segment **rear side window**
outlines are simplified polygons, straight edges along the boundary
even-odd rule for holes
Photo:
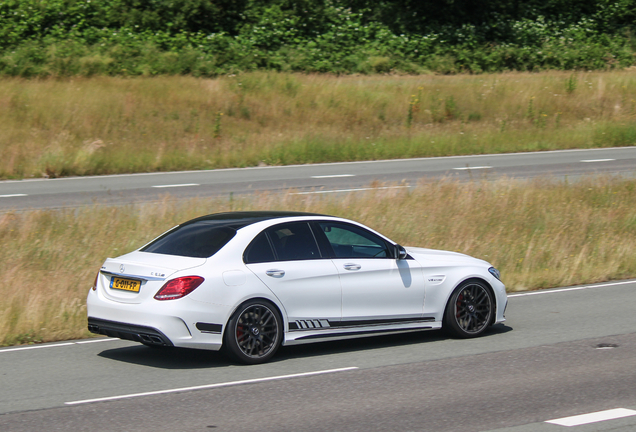
[[[274,249],[278,260],[281,261],[298,260],[317,259],[322,258],[319,249],[313,234],[307,222],[295,222],[277,225],[268,229],[267,233]]]
[[[244,262],[247,264],[270,262],[275,261],[275,256],[265,232],[262,232],[253,240],[247,248],[244,254]]]
[[[170,255],[175,255],[196,258],[207,258],[213,255],[217,252],[235,236],[236,230],[226,226],[221,226],[204,221],[202,221],[178,227],[165,234],[140,250],[146,252]]]
[[[246,249],[244,255],[244,262],[248,264],[278,261],[284,261],[318,259],[321,258],[321,253],[309,224],[305,222],[295,222],[276,225],[260,233],[250,244]]]

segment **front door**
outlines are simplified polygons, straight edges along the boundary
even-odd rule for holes
[[[422,317],[424,302],[424,277],[421,269],[413,259],[396,260],[393,245],[374,233],[356,225],[330,221],[317,223],[333,249],[332,260],[339,273],[342,290],[342,311],[343,321],[356,321],[360,324],[381,324]]]

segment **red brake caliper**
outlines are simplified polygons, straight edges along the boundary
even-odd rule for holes
[[[460,316],[460,310],[461,304],[463,300],[463,294],[460,294],[457,299],[456,306],[456,317],[459,318]]]

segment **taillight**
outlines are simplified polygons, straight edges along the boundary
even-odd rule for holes
[[[100,272],[98,272],[95,278],[94,284],[92,286],[92,290],[95,291],[96,291],[98,282],[98,280]]]
[[[169,300],[182,298],[190,293],[204,282],[204,278],[197,276],[187,276],[185,277],[180,277],[169,281],[155,294],[154,298],[158,300]]]

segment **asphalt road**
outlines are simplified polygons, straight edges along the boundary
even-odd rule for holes
[[[506,324],[494,326],[486,336],[471,340],[452,340],[437,332],[423,332],[283,348],[271,363],[255,366],[241,366],[228,363],[219,353],[188,350],[159,350],[109,338],[0,349],[0,431],[7,431],[435,431],[632,431],[636,430],[636,297],[636,280],[510,295]],[[608,417],[627,416],[569,427],[546,421],[616,409],[606,413]]]
[[[160,173],[53,179],[38,179],[0,182],[0,212],[15,210],[72,207],[90,204],[114,205],[158,200],[167,195],[179,198],[229,196],[261,191],[279,192],[293,188],[298,193],[333,193],[369,188],[376,181],[392,184],[412,185],[422,178],[493,179],[503,175],[512,178],[550,177],[575,179],[585,174],[605,174],[631,176],[636,175],[636,146],[623,148],[576,150],[545,152],[376,161],[235,169],[166,173]]]

